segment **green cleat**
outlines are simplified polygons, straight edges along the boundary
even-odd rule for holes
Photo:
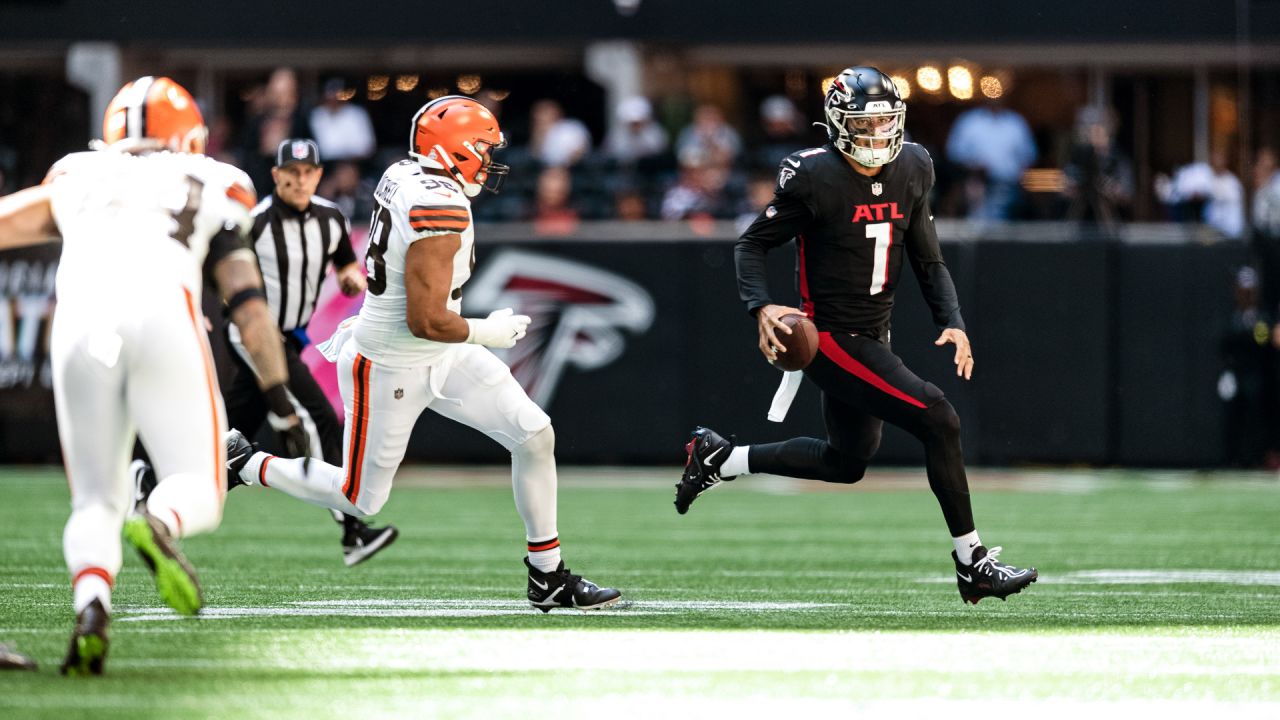
[[[145,512],[125,522],[124,534],[129,543],[135,548],[154,576],[157,590],[162,600],[179,614],[192,616],[198,613],[203,604],[200,586],[194,570],[178,548],[164,525],[154,517]]]
[[[95,599],[78,614],[66,657],[60,669],[63,675],[78,676],[102,675],[109,644],[108,630],[110,622],[110,616],[99,600]]]

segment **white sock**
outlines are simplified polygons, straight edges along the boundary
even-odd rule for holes
[[[558,536],[540,541],[528,540],[528,556],[530,564],[542,572],[551,572],[556,570],[561,562],[561,551]]]
[[[965,565],[971,565],[972,561],[973,551],[982,544],[980,539],[976,530],[958,537],[953,537],[954,548],[959,561]]]
[[[110,613],[111,607],[111,587],[107,580],[101,575],[93,572],[81,572],[73,587],[73,605],[77,614],[90,604],[95,599],[99,599],[106,610]]]
[[[554,455],[554,429],[548,426],[520,445],[512,448],[512,475],[514,499],[517,510],[525,525],[530,565],[544,572],[554,571],[560,564],[560,550],[557,527],[557,473]]]
[[[749,463],[749,446],[738,446],[733,448],[731,452],[721,466],[719,474],[723,477],[729,477],[750,474]]]
[[[256,452],[240,472],[241,478],[253,484],[277,490],[298,499],[343,513],[359,517],[363,514],[342,494],[342,485],[346,476],[342,468],[330,465],[318,459],[311,458],[307,471],[303,470],[304,458],[287,458]]]
[[[255,451],[250,458],[241,469],[238,474],[239,478],[247,484],[251,486],[261,486],[259,479],[262,469],[263,463],[275,458],[275,456],[259,451]]]

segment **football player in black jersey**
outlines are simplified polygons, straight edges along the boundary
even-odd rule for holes
[[[982,597],[1007,597],[1037,580],[1035,568],[1019,569],[998,561],[999,547],[984,548],[975,529],[960,442],[960,419],[939,388],[912,373],[890,347],[890,316],[904,258],[909,261],[941,333],[934,345],[954,344],[957,375],[969,380],[974,362],[954,286],[940,252],[928,199],[935,178],[931,158],[921,146],[904,142],[905,107],[892,80],[874,67],[851,67],[834,78],[824,99],[829,143],[785,157],[780,167],[774,199],[736,243],[735,258],[740,296],[757,320],[760,350],[771,362],[779,351],[776,332],[790,332],[780,320],[787,314],[808,314],[819,330],[819,351],[804,374],[820,388],[828,439],[797,438],[770,444],[737,445],[707,428],[697,428],[686,448],[689,458],[675,498],[678,512],[685,513],[694,499],[720,482],[752,472],[849,484],[861,479],[880,441],[883,420],[893,423],[920,439],[925,447],[928,480],[941,508],[954,543],[953,556],[961,598],[976,604]],[[766,283],[765,253],[796,239],[802,310],[772,303]]]

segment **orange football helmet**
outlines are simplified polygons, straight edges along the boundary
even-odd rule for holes
[[[497,193],[504,178],[510,167],[492,162],[492,151],[506,146],[506,141],[495,116],[476,100],[462,96],[445,96],[427,103],[413,117],[409,155],[425,167],[445,170],[462,184],[464,193],[469,197],[477,196],[483,188]]]
[[[177,152],[204,153],[207,136],[207,130],[198,106],[187,90],[170,78],[145,76],[125,85],[110,102],[103,120],[103,141],[110,145],[126,140],[139,146],[154,144]]]

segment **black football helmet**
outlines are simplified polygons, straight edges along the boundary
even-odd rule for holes
[[[892,79],[875,67],[860,67],[846,68],[833,79],[826,94],[824,104],[829,139],[837,149],[857,163],[867,167],[878,167],[892,162],[900,152],[904,141],[906,108]]]

